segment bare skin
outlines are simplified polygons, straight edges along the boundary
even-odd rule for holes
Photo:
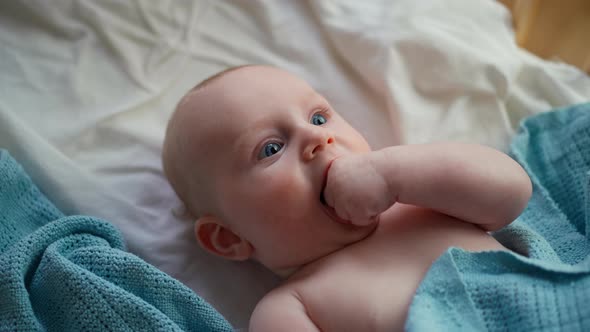
[[[477,227],[448,216],[425,209],[409,205],[398,204],[382,215],[378,226],[374,233],[365,239],[307,265],[292,276],[280,287],[267,294],[254,311],[250,325],[250,331],[288,330],[293,331],[393,331],[402,330],[413,295],[431,264],[447,249],[452,246],[474,251],[493,250],[506,250],[497,241]]]
[[[445,250],[453,246],[473,251],[505,250],[487,231],[500,229],[514,220],[524,208],[531,194],[531,181],[519,165],[501,152],[482,146],[453,143],[396,146],[372,152],[362,136],[334,111],[326,100],[300,79],[279,69],[262,66],[252,66],[231,72],[184,98],[170,121],[164,146],[164,169],[176,191],[195,216],[195,237],[203,248],[216,255],[233,260],[255,259],[285,279],[285,283],[262,298],[251,317],[250,331],[383,331],[402,329],[413,294],[430,266]]]

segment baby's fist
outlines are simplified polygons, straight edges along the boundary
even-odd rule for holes
[[[326,186],[324,192],[326,203],[334,209],[339,217],[350,222],[355,225],[360,226],[365,226],[370,224],[375,221],[379,214],[385,211],[395,203],[395,196],[390,191],[387,180],[379,171],[371,159],[372,153],[346,156],[338,158],[333,161],[328,173]]]

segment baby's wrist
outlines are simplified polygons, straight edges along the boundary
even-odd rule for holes
[[[399,178],[400,178],[399,165],[397,155],[397,149],[392,147],[376,151],[370,155],[370,163],[374,170],[381,178],[385,184],[389,195],[397,197],[399,194],[400,183]]]

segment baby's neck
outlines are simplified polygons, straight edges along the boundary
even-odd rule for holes
[[[341,251],[339,249],[338,251],[332,252],[303,264],[296,266],[291,266],[274,268],[266,267],[282,279],[285,280],[293,278],[298,278],[304,275],[311,273],[318,264],[321,261],[327,257],[337,252]]]
[[[303,271],[307,271],[309,266],[315,263],[321,259],[316,259],[304,264],[296,266],[292,266],[280,267],[271,268],[267,266],[268,269],[278,276],[283,280],[287,280],[296,275],[298,275]],[[319,258],[326,257],[323,256]]]
[[[283,279],[287,279],[300,269],[300,267],[288,267],[290,268],[276,269],[272,270],[274,273]]]

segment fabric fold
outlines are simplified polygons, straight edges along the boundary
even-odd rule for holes
[[[432,265],[417,291],[411,305],[405,328],[410,331],[467,331],[480,330],[587,331],[590,327],[590,271],[590,236],[587,231],[589,207],[588,203],[590,159],[590,103],[558,109],[526,119],[521,124],[521,129],[511,145],[511,155],[529,172],[533,185],[533,194],[526,209],[512,224],[493,234],[501,243],[513,251],[468,252],[458,248],[450,248]]]
[[[87,216],[65,216],[41,193],[21,167],[6,150],[0,150],[0,267],[0,330],[36,331],[40,330],[57,331],[129,331],[232,331],[231,326],[214,308],[178,281],[126,251],[122,236],[114,226],[104,220]]]

